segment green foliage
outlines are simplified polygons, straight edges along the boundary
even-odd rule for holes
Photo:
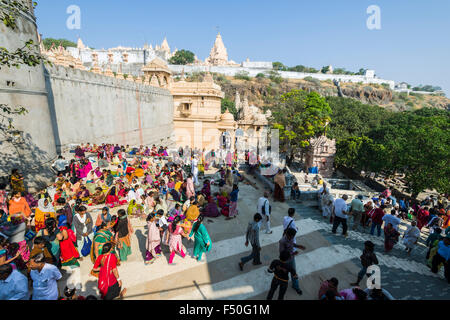
[[[279,129],[280,139],[280,148],[284,151],[293,154],[309,146],[309,141],[312,137],[317,136],[323,133],[327,124],[330,120],[331,110],[325,99],[315,92],[308,93],[303,90],[293,90],[280,96],[276,104],[272,109],[273,125],[273,129]]]
[[[322,68],[320,72],[324,74],[330,71],[330,66],[326,66],[322,67]]]
[[[442,90],[442,88],[438,86],[427,85],[421,86],[423,85],[420,85],[412,88],[413,91],[420,91],[433,92]]]
[[[310,76],[308,76],[303,79],[303,80],[313,83],[316,85],[320,86],[320,80],[317,79]]]
[[[261,79],[266,77],[264,73],[258,73],[256,76],[257,79]]]
[[[227,109],[234,116],[235,120],[238,118],[238,112],[236,108],[235,103],[234,101],[226,97],[221,101],[221,113],[225,113]]]
[[[184,49],[177,51],[174,55],[174,56],[169,59],[169,63],[171,64],[178,65],[186,65],[194,62],[195,61],[195,57],[194,53],[188,50],[185,50]]]
[[[298,66],[290,67],[289,67],[287,71],[301,72],[308,73],[316,73],[319,71],[313,68],[307,67],[306,67],[302,65],[296,65]]]
[[[283,63],[279,62],[273,62],[273,68],[274,70],[283,71],[287,71],[287,68]]]
[[[274,82],[274,83],[279,84],[283,82],[283,79],[279,73],[273,70],[271,70],[268,74],[269,79]]]
[[[236,79],[244,80],[248,81],[252,78],[249,77],[249,72],[245,71],[241,71],[237,73],[236,73],[234,77]]]
[[[69,47],[77,47],[77,44],[69,40],[65,39],[62,39],[46,38],[44,39],[43,40],[43,44],[44,46],[47,50],[51,48],[52,46],[55,47],[61,46],[65,48],[66,49]]]
[[[435,189],[439,192],[446,193],[450,192],[450,114],[447,110],[443,110],[426,108],[414,111],[392,112],[376,106],[366,105],[353,99],[334,97],[325,98],[333,110],[333,116],[327,133],[328,137],[336,139],[337,143],[336,163],[352,168],[386,173],[403,172],[410,191],[414,196],[427,189]]]

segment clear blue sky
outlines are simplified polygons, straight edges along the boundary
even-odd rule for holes
[[[145,42],[153,45],[160,44],[166,35],[171,48],[192,50],[202,61],[208,56],[219,27],[230,58],[239,63],[248,58],[253,61],[280,61],[289,66],[302,65],[318,68],[329,64],[355,71],[362,67],[376,70],[377,77],[399,81],[405,81],[413,85],[426,84],[441,86],[450,98],[450,0],[347,0],[343,1],[327,0],[308,1],[304,0],[229,0],[225,1],[203,0],[177,0],[165,1],[143,0],[38,0],[37,13],[39,32],[45,37],[66,38],[75,42],[79,35],[86,45],[97,48],[108,48],[120,45],[125,46],[142,47]],[[81,30],[70,30],[66,28],[67,7],[74,4],[81,8]],[[370,30],[366,28],[367,7],[374,4],[381,8],[381,30]]]

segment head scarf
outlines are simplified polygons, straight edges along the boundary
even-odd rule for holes
[[[46,198],[40,198],[38,202],[38,207],[40,211],[45,212],[55,212],[53,205],[52,205],[50,200]],[[46,207],[44,204],[45,200],[48,200],[48,204]]]
[[[58,218],[58,228],[64,226],[68,225],[67,224],[67,217],[64,215],[59,215]]]

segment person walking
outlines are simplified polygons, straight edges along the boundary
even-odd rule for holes
[[[19,271],[15,269],[9,264],[0,265],[0,300],[29,300],[28,279]]]
[[[182,240],[182,235],[184,235],[184,233],[183,229],[180,225],[180,220],[181,220],[180,216],[176,216],[173,221],[168,227],[169,236],[169,240],[168,242],[170,250],[169,264],[172,264],[176,253],[178,253],[183,259],[186,255],[183,249]]]
[[[347,224],[348,212],[346,201],[348,198],[348,196],[344,194],[341,198],[335,200],[333,207],[332,215],[334,216],[333,222],[332,233],[335,234],[340,224],[342,224],[342,229],[343,227],[342,233],[346,238],[347,234],[347,230],[348,228]]]
[[[116,235],[115,237],[115,241],[119,250],[119,255],[120,261],[126,261],[128,256],[131,255],[131,234],[133,233],[133,229],[130,222],[124,209],[118,209],[118,218],[117,223],[115,226]]]
[[[194,235],[195,241],[194,246],[193,257],[197,259],[197,261],[201,261],[203,253],[209,252],[211,250],[211,246],[212,242],[210,237],[204,224],[202,224],[204,217],[203,215],[200,215],[197,220],[194,224],[189,235],[190,240]]]
[[[295,257],[299,252],[295,250],[297,248],[305,251],[305,246],[299,245],[294,242],[297,231],[293,228],[289,228],[284,232],[283,236],[279,242],[279,252],[287,251],[291,254],[291,258],[286,263],[291,266],[291,267],[295,272],[296,268]],[[302,290],[299,287],[299,283],[298,278],[294,277],[293,273],[291,273],[292,286],[296,292],[300,295],[302,294]]]
[[[353,199],[351,202],[351,208],[350,212],[352,217],[353,217],[353,224],[352,229],[354,230],[358,230],[358,228],[361,224],[362,214],[363,216],[364,210],[364,206],[362,201],[363,197],[362,195],[358,195],[357,198]]]
[[[32,300],[57,300],[59,296],[58,289],[57,281],[61,279],[62,277],[61,273],[55,265],[49,264],[44,262],[45,258],[44,253],[39,253],[29,259],[28,265],[31,269],[30,276],[33,282],[33,287]]]
[[[438,245],[438,249],[432,260],[432,266],[431,270],[434,274],[438,273],[438,268],[441,263],[444,265],[444,274],[447,281],[450,285],[450,268],[449,264],[450,256],[450,235],[447,235],[443,240],[439,241]]]
[[[119,276],[117,265],[118,261],[116,255],[111,252],[112,247],[113,247],[112,243],[105,243],[102,248],[102,254],[97,257],[96,261],[92,270],[93,273],[99,273],[98,282],[98,288],[100,292],[102,300],[112,300],[118,297],[122,298],[126,293],[126,289],[122,289],[122,282]]]
[[[403,244],[405,245],[407,253],[410,254],[413,248],[414,248],[418,241],[420,237],[420,231],[417,227],[416,225],[416,221],[412,221],[410,226],[405,232],[403,236]]]
[[[370,233],[372,235],[374,235],[375,228],[377,228],[377,236],[379,237],[381,234],[381,227],[383,223],[383,219],[385,212],[384,214],[385,205],[381,205],[380,207],[375,209],[371,217],[372,223]]]
[[[265,190],[263,197],[258,198],[257,207],[257,213],[261,215],[262,216],[262,220],[264,224],[265,233],[268,234],[272,234],[272,232],[270,228],[270,222],[271,208],[268,197],[269,197],[269,192]]]
[[[242,272],[245,264],[249,261],[253,259],[253,265],[258,265],[262,264],[260,260],[260,254],[261,248],[259,239],[260,225],[262,218],[261,214],[257,213],[254,216],[253,221],[249,222],[246,234],[246,239],[245,246],[247,247],[250,242],[252,247],[252,251],[250,255],[245,257],[241,258],[241,262],[239,262],[239,267]]]
[[[359,272],[357,277],[357,281],[353,283],[350,284],[353,286],[359,286],[360,281],[364,278],[365,275],[367,275],[367,271],[368,267],[375,264],[376,265],[378,264],[378,260],[374,251],[374,247],[375,247],[374,243],[370,241],[366,241],[364,244],[364,249],[362,254],[360,257],[360,259],[362,267]]]
[[[288,262],[291,258],[291,255],[289,251],[284,251],[280,253],[279,260],[277,259],[272,261],[269,267],[268,272],[274,274],[271,285],[270,289],[267,296],[267,300],[271,300],[274,294],[278,287],[280,287],[278,298],[278,300],[283,300],[288,287],[289,273],[291,273],[294,278],[298,279],[296,272]]]
[[[153,263],[156,259],[161,256],[161,245],[160,247],[161,241],[160,231],[156,223],[156,216],[152,213],[146,218],[148,229],[148,235],[146,243],[146,253],[145,264],[149,264]]]

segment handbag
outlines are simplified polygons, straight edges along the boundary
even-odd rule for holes
[[[84,243],[82,248],[81,251],[82,256],[85,257],[89,255],[91,251],[92,243],[92,242],[89,237],[84,237]]]

